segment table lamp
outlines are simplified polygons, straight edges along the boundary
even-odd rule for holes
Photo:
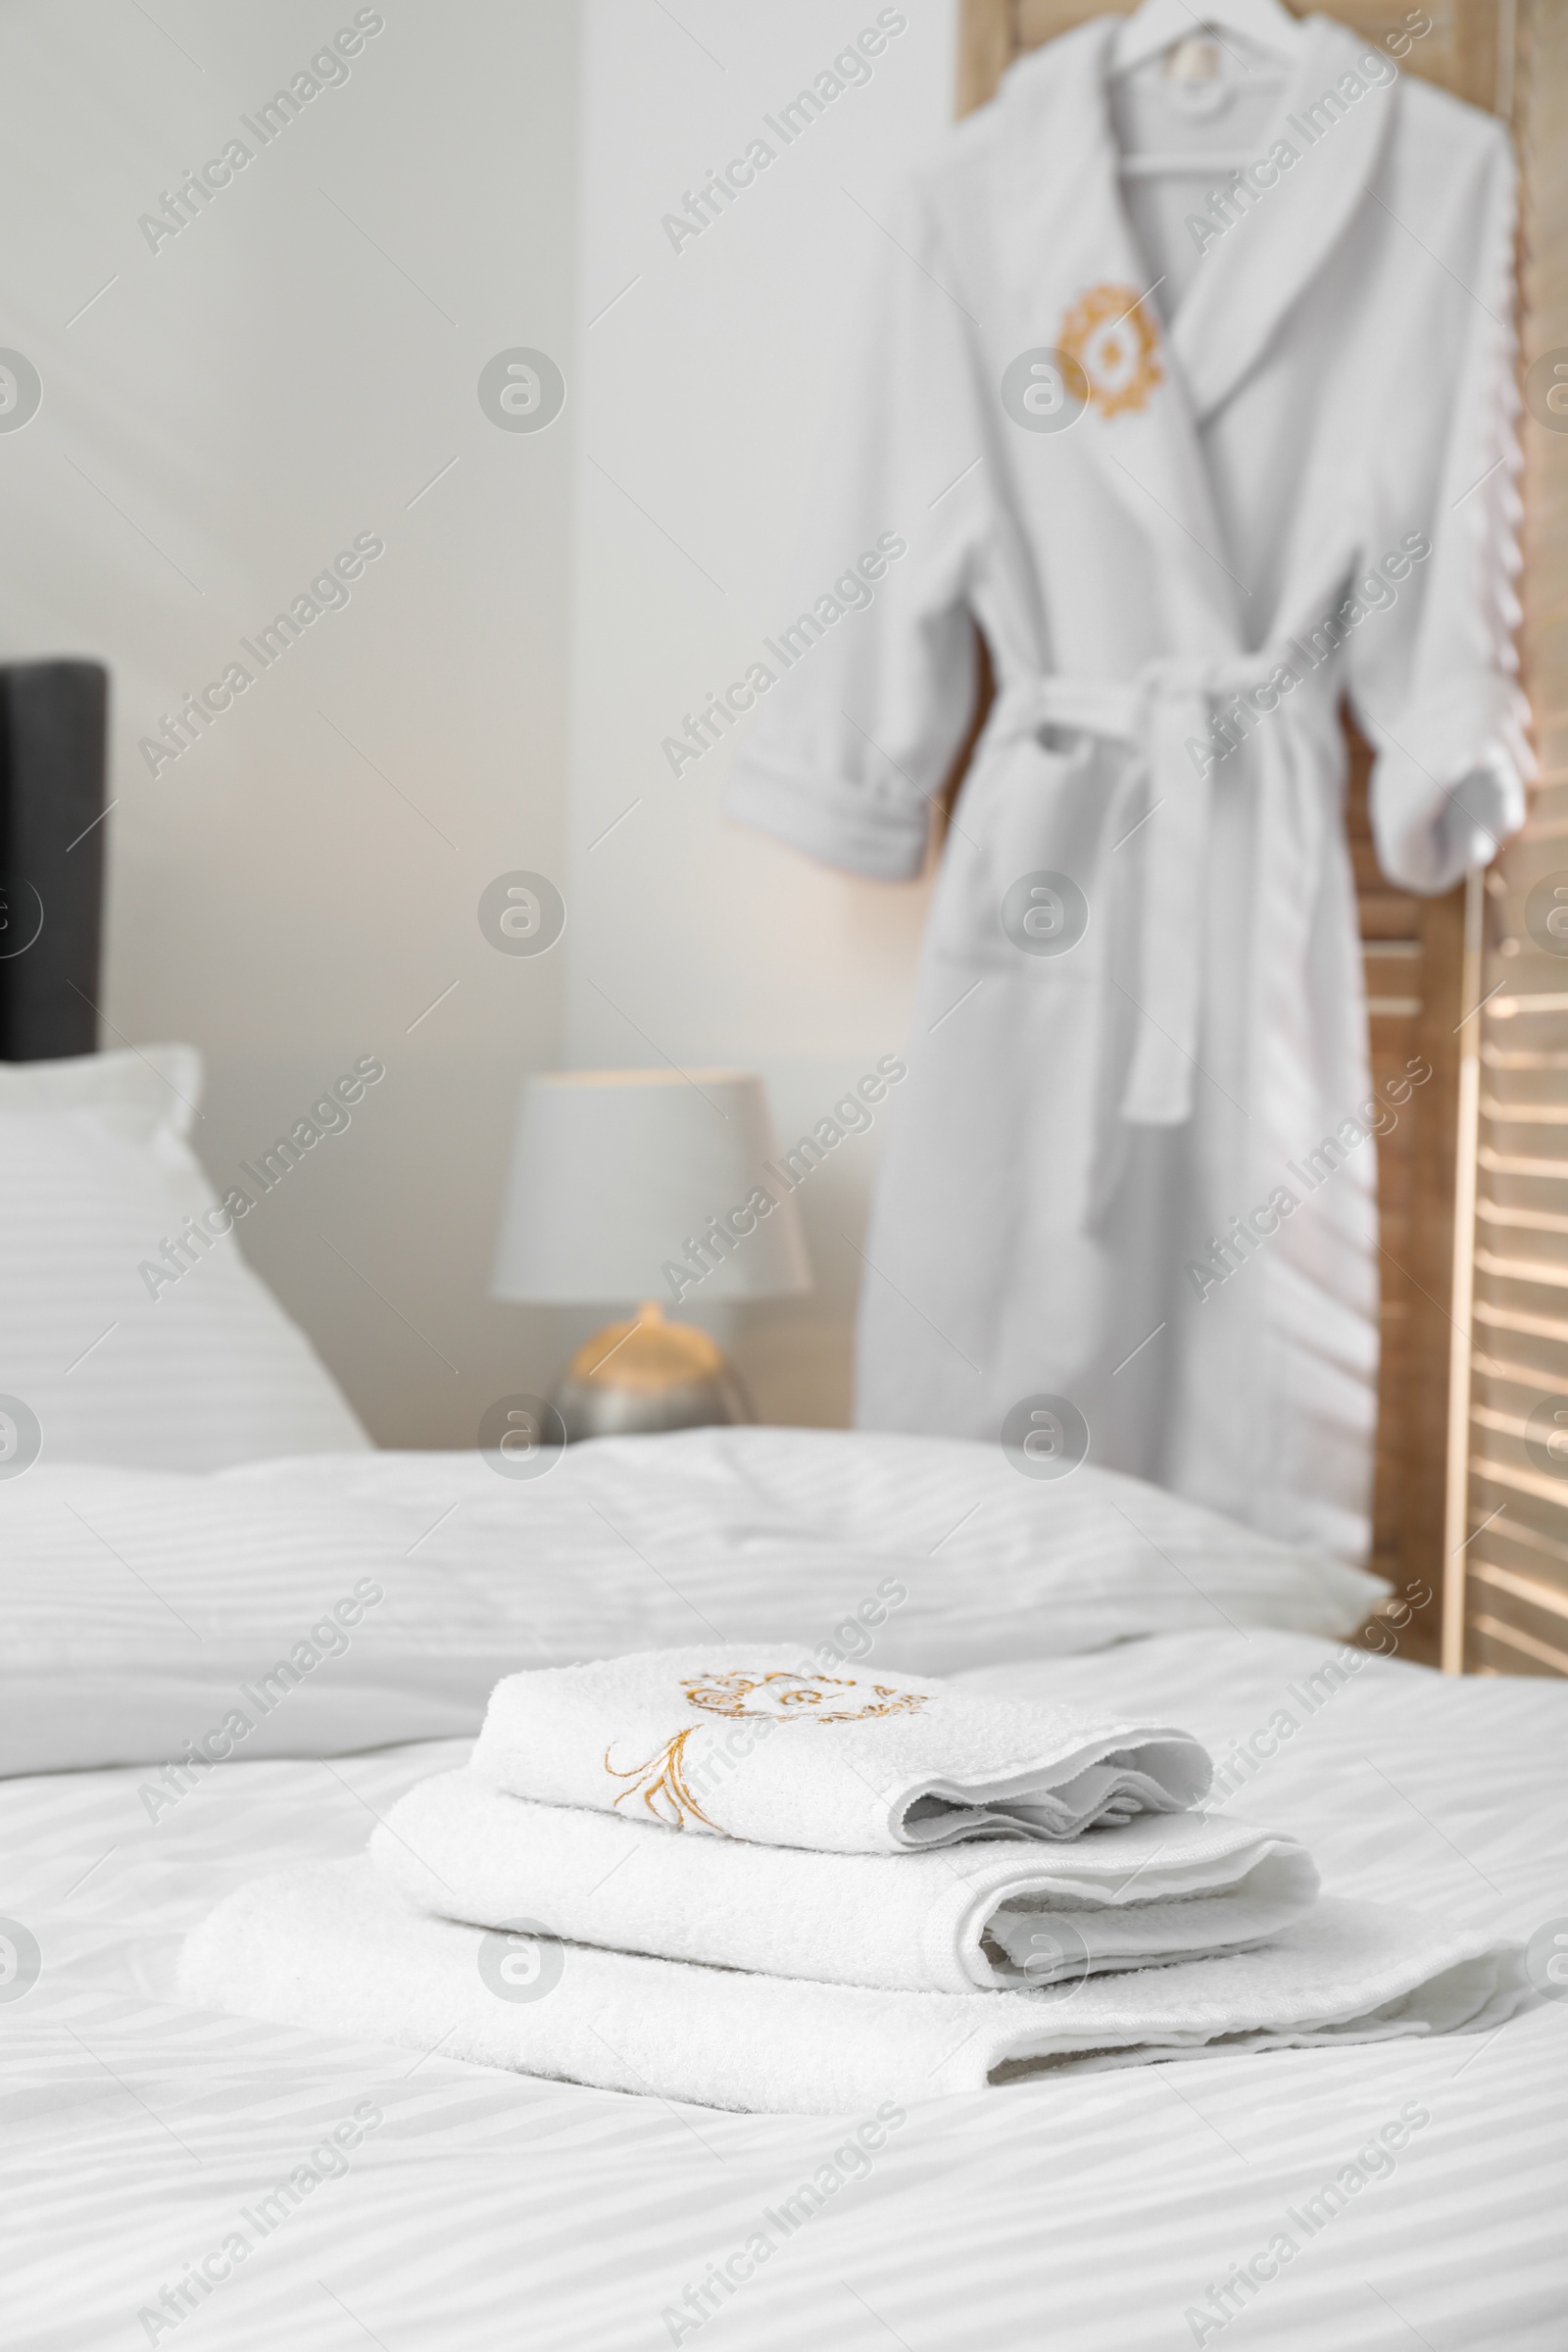
[[[778,1152],[761,1078],[748,1072],[634,1070],[535,1074],[524,1080],[490,1289],[497,1298],[530,1303],[641,1302],[632,1320],[605,1325],[571,1357],[550,1397],[569,1440],[749,1420],[752,1412],[737,1373],[707,1332],[665,1317],[665,1302],[722,1303],[805,1294],[812,1285],[797,1208],[776,1166]]]

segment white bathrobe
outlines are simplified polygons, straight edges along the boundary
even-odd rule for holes
[[[1000,692],[944,844],[901,1088],[865,1253],[857,1411],[861,1426],[1011,1439],[1019,1468],[1055,1476],[1087,1453],[1290,1540],[1355,1556],[1366,1548],[1379,1340],[1374,1140],[1401,1110],[1371,1091],[1354,888],[1345,830],[1342,695],[1377,750],[1372,810],[1382,867],[1399,887],[1443,891],[1521,822],[1528,752],[1513,661],[1512,159],[1498,123],[1410,77],[1329,19],[1311,19],[1289,86],[1252,105],[1247,182],[1122,195],[1107,56],[1118,19],[1096,20],[1022,61],[897,206],[890,205],[809,496],[795,590],[803,619],[769,643],[760,711],[731,769],[729,811],[831,864],[891,881],[920,872],[938,793],[973,711],[976,621],[990,646]],[[1165,244],[1138,232],[1164,205]]]

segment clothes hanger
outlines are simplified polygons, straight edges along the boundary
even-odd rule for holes
[[[1217,74],[1216,36],[1228,32],[1275,63],[1248,73],[1253,87],[1283,82],[1305,45],[1306,31],[1278,0],[1199,0],[1196,8],[1183,0],[1148,0],[1121,25],[1112,48],[1109,73],[1116,77],[1163,54],[1185,80],[1202,81]],[[1148,151],[1123,156],[1119,168],[1122,177],[1223,176],[1230,167],[1242,168],[1250,158],[1212,153]]]
[[[1300,57],[1306,38],[1305,29],[1278,0],[1200,0],[1196,9],[1183,0],[1148,0],[1126,21],[1116,35],[1111,58],[1111,73],[1121,74],[1187,40],[1206,26],[1231,34],[1275,58],[1293,64]]]

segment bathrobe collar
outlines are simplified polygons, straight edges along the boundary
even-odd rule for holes
[[[1302,53],[1274,124],[1256,151],[1261,160],[1279,139],[1298,157],[1260,196],[1257,204],[1211,245],[1172,323],[1171,340],[1200,423],[1212,414],[1255,364],[1364,204],[1388,144],[1397,101],[1397,74],[1386,53],[1375,52],[1389,78],[1379,85],[1358,68],[1376,49],[1326,17],[1307,20]],[[1327,96],[1343,107],[1337,118],[1309,115]]]

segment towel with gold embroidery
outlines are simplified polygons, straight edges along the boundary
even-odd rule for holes
[[[665,1649],[509,1676],[493,1690],[471,1767],[496,1788],[542,1803],[591,1808],[674,1830],[833,1852],[901,1853],[980,1838],[1066,1839],[1145,1814],[1184,1810],[1203,1795],[1212,1775],[1209,1755],[1189,1733],[1147,1720],[1097,1719],[1072,1708],[1017,1701],[862,1665],[829,1674],[802,1667],[797,1652],[765,1646]]]

